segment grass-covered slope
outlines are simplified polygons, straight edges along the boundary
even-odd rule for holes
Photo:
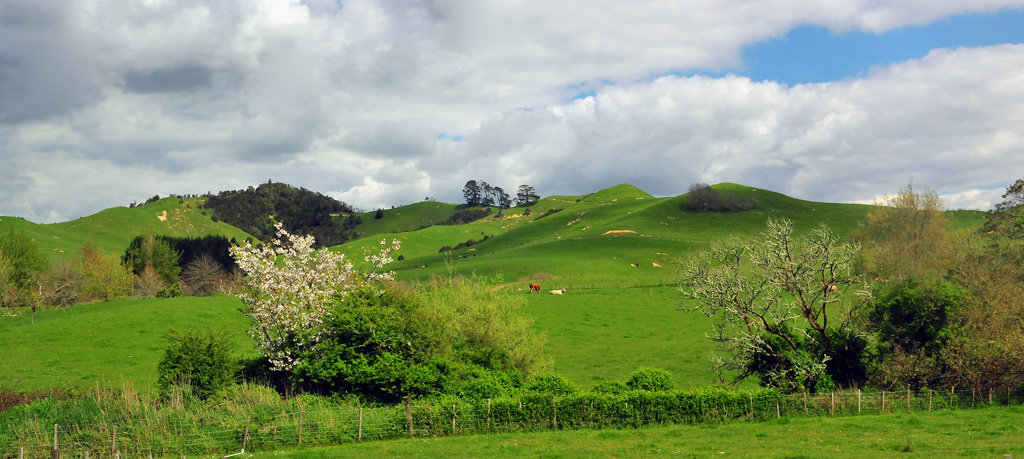
[[[15,317],[0,317],[0,335],[5,346],[0,355],[0,386],[25,390],[59,386],[66,387],[119,387],[125,383],[132,384],[139,390],[146,390],[156,381],[156,366],[167,343],[165,336],[172,330],[186,331],[191,327],[221,331],[230,335],[238,356],[255,354],[254,343],[246,334],[250,321],[237,311],[243,304],[234,296],[200,297],[143,300],[125,299],[39,312],[33,324],[30,313]]]
[[[383,218],[375,219],[376,210],[359,214],[362,220],[355,230],[363,237],[367,237],[380,234],[391,233],[399,233],[419,230],[434,225],[444,222],[457,212],[458,206],[454,204],[432,201],[424,201],[403,206],[393,209],[383,209]]]
[[[151,228],[155,235],[166,235],[178,237],[199,237],[209,235],[219,235],[243,241],[250,235],[224,222],[214,222],[201,207],[199,198],[186,199],[164,198],[136,208],[118,207],[107,209],[93,215],[66,222],[51,224],[37,224],[15,217],[0,217],[0,232],[15,230],[25,230],[52,260],[71,259],[76,255],[78,250],[90,241],[108,252],[121,255],[135,237],[147,233]]]
[[[769,217],[793,219],[797,232],[805,231],[821,223],[827,224],[837,234],[844,237],[856,230],[872,206],[804,201],[773,192],[735,184],[714,185],[714,190],[742,195],[757,204],[752,210],[725,212],[692,212],[684,208],[685,195],[665,198],[656,198],[630,185],[620,185],[585,196],[554,196],[543,199],[530,209],[530,216],[519,208],[503,211],[503,218],[489,217],[464,225],[430,227],[414,231],[388,231],[378,222],[379,232],[335,248],[358,255],[363,247],[377,244],[381,238],[407,237],[401,252],[405,259],[392,265],[400,279],[420,279],[447,272],[449,260],[457,271],[492,276],[500,273],[506,281],[523,281],[537,276],[558,278],[555,287],[575,287],[663,285],[674,280],[673,264],[692,249],[731,235],[754,235],[763,230]],[[977,228],[984,219],[984,212],[956,211],[948,214],[953,228]],[[390,228],[414,228],[423,224],[419,216],[402,222],[402,213],[416,215],[406,207],[385,211]],[[440,248],[491,236],[487,241],[446,254],[439,253]],[[554,209],[558,212],[539,218]]]
[[[428,201],[385,211],[385,217],[375,221],[372,212],[363,216],[378,233],[334,248],[361,260],[362,248],[377,245],[382,237],[407,237],[400,252],[406,258],[391,265],[401,280],[418,281],[453,270],[458,274],[504,277],[495,283],[522,296],[525,312],[536,318],[535,328],[548,334],[545,352],[554,359],[556,370],[586,388],[601,380],[623,380],[639,366],[667,368],[683,388],[712,383],[708,357],[714,346],[704,335],[711,328],[705,316],[678,311],[679,294],[675,284],[678,261],[693,249],[730,235],[753,235],[764,230],[768,217],[792,218],[798,231],[804,231],[823,221],[842,237],[856,229],[872,206],[801,201],[774,192],[731,184],[719,184],[714,189],[741,194],[757,202],[755,209],[740,212],[696,213],[682,209],[685,196],[657,198],[627,184],[583,196],[553,196],[540,200],[525,216],[525,209],[510,209],[468,224],[451,226],[435,225],[416,230],[429,222],[448,219],[458,206]],[[146,386],[152,380],[164,335],[170,327],[183,328],[193,324],[233,330],[239,335],[238,350],[252,352],[252,345],[243,333],[247,319],[237,312],[240,302],[220,296],[216,299],[128,300],[38,313],[36,326],[27,325],[29,317],[0,318],[0,335],[15,345],[0,355],[0,383],[22,388],[120,381],[104,375],[118,375]],[[195,216],[196,209],[182,209],[175,200],[165,199],[139,209],[116,209],[67,224],[25,226],[35,232],[36,240],[55,239],[75,251],[86,239],[77,231],[95,226],[96,242],[112,246],[121,240],[109,228],[130,228],[133,232],[167,223],[164,228],[177,231],[187,220],[158,220],[156,214]],[[984,218],[984,212],[960,211],[949,213],[953,228],[978,228]],[[568,287],[567,295],[527,294],[527,281],[539,282],[545,291]],[[446,254],[439,253],[439,248],[485,237],[489,240]],[[0,222],[17,227],[18,220]]]

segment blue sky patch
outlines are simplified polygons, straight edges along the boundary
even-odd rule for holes
[[[878,34],[857,30],[834,35],[827,28],[815,26],[803,26],[793,29],[784,37],[752,44],[743,49],[744,68],[732,69],[728,72],[749,77],[756,81],[770,80],[789,85],[835,81],[867,75],[871,68],[923,57],[931,50],[940,48],[979,47],[1010,43],[1024,43],[1024,10],[1004,10],[991,14],[963,14],[925,25],[903,27]],[[717,77],[714,73],[701,73]]]

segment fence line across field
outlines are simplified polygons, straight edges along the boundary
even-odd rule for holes
[[[137,428],[125,430],[111,424],[35,426],[31,437],[0,451],[3,459],[56,458],[171,457],[234,453],[247,446],[249,450],[266,450],[293,447],[341,444],[374,440],[504,432],[625,427],[664,424],[651,407],[631,406],[624,400],[622,406],[591,402],[589,406],[565,406],[559,415],[559,398],[551,397],[549,406],[508,402],[498,406],[487,400],[476,404],[418,405],[413,402],[370,408],[351,407],[332,409],[283,408],[275,417],[260,413],[260,422],[253,422],[254,412],[241,419],[219,423],[208,430],[154,436]],[[978,406],[1023,404],[1024,400],[1008,391],[1004,393],[971,391],[873,391],[849,390],[829,393],[805,393],[782,396],[767,404],[749,394],[749,403],[742,400],[731,405],[710,406],[695,416],[670,422],[687,424],[718,423],[733,420],[763,420],[787,416],[850,416],[972,408]],[[631,423],[618,422],[623,411],[631,417]],[[98,438],[95,432],[109,432],[105,438]]]

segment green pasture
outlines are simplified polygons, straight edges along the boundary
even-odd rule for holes
[[[444,222],[457,211],[458,206],[454,204],[432,201],[425,201],[407,205],[394,209],[383,209],[383,218],[375,219],[376,210],[359,214],[362,221],[355,230],[365,237],[387,233],[399,233],[417,230]]]
[[[714,185],[715,189],[745,195],[757,203],[754,209],[741,212],[695,213],[682,209],[683,197],[656,198],[630,185],[620,185],[585,196],[550,196],[532,206],[528,217],[523,209],[507,209],[502,218],[488,217],[466,225],[428,227],[417,231],[397,232],[448,218],[457,206],[427,201],[384,211],[385,217],[376,221],[371,212],[363,217],[367,232],[383,231],[333,248],[361,261],[363,248],[378,245],[381,238],[404,237],[402,260],[392,264],[398,279],[415,283],[436,275],[477,275],[492,278],[495,285],[522,295],[525,312],[536,318],[535,327],[547,335],[546,353],[553,358],[555,369],[586,389],[601,380],[622,380],[638,367],[649,366],[669,369],[680,387],[698,387],[712,382],[708,359],[714,345],[705,338],[710,320],[698,314],[680,312],[675,284],[679,261],[694,249],[730,235],[752,236],[764,230],[767,218],[792,218],[798,233],[825,221],[841,237],[855,230],[872,206],[801,201],[773,192],[732,184]],[[238,353],[254,353],[251,341],[243,334],[249,320],[236,311],[242,304],[234,297],[159,300],[123,300],[37,313],[35,325],[29,325],[29,316],[0,317],[0,342],[8,344],[0,355],[0,384],[25,390],[60,385],[120,384],[123,379],[144,387],[151,384],[167,330],[197,325],[235,332]],[[75,221],[41,226],[9,217],[0,217],[0,231],[25,228],[53,258],[69,257],[90,239],[114,254],[122,252],[132,238],[152,227],[157,234],[191,235],[222,234],[241,240],[249,236],[223,223],[213,223],[192,199],[166,198],[136,209],[114,208]],[[953,228],[978,228],[986,215],[976,211],[949,212]],[[489,240],[442,255],[438,249],[489,235]],[[529,281],[542,284],[543,294],[527,294]],[[565,296],[547,295],[548,290],[567,288]],[[552,208],[563,210],[539,219]]]
[[[859,458],[863,457],[922,458],[949,457],[997,457],[1024,455],[1024,424],[1019,422],[1024,416],[1024,407],[1012,406],[946,411],[849,417],[782,418],[768,422],[697,425],[677,425],[637,429],[556,431],[430,438],[358,443],[325,448],[284,450],[252,454],[254,458],[286,457],[299,458],[344,457],[534,457],[557,458],[596,457],[676,457],[695,458],[712,457]]]
[[[32,237],[51,261],[73,259],[87,242],[91,242],[110,253],[122,255],[133,238],[152,230],[155,235],[165,235],[179,237],[200,237],[208,235],[220,235],[242,241],[252,236],[237,228],[224,222],[213,222],[208,214],[200,205],[201,198],[184,199],[164,198],[152,203],[134,208],[118,207],[107,209],[93,215],[66,222],[51,224],[38,224],[14,217],[0,217],[0,232],[23,230]]]
[[[229,333],[239,356],[255,354],[254,342],[245,334],[250,320],[237,311],[243,304],[234,296],[210,297],[183,297],[167,299],[124,299],[38,312],[33,324],[31,314],[0,318],[0,342],[4,343],[0,358],[0,387],[28,390],[56,387],[119,387],[127,383],[140,390],[151,387],[156,379],[156,366],[166,346],[165,336],[172,330],[183,331],[193,327]]]
[[[679,310],[680,296],[675,287],[621,288],[570,290],[565,295],[527,294],[527,285],[516,286],[526,298],[525,311],[535,318],[535,328],[545,333],[548,340],[544,350],[554,361],[554,370],[586,389],[603,380],[625,381],[633,371],[642,366],[667,369],[673,376],[678,388],[697,388],[715,383],[715,376],[710,367],[709,355],[716,348],[704,335],[711,329],[710,319],[698,313]],[[541,281],[544,289],[550,281]]]

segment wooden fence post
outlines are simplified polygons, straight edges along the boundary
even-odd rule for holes
[[[300,405],[300,413],[298,427],[298,447],[302,447],[302,438],[303,418],[304,410],[302,405]]]
[[[410,396],[405,396],[405,405],[406,415],[408,423],[409,435],[412,436],[414,435],[413,419],[411,411],[411,403]]]
[[[491,400],[489,397],[488,401],[487,422],[487,432],[489,433],[491,429]]]
[[[861,389],[859,388],[857,389],[858,409],[858,414],[862,413],[861,412]]]
[[[359,409],[359,416],[358,433],[357,442],[361,442],[363,423],[363,409],[361,406]]]
[[[456,406],[454,403],[452,406],[452,434],[455,435],[456,433]]]
[[[835,404],[835,392],[831,392],[830,411],[830,415],[834,416]]]
[[[992,405],[993,402],[992,397],[992,390],[990,387],[989,392],[989,405]]]
[[[803,401],[805,413],[806,414],[808,413],[807,400],[807,394],[805,390],[803,393]]]
[[[935,392],[931,389],[929,389],[929,394],[928,411],[932,411],[932,402],[933,392]]]
[[[781,418],[781,414],[780,405],[778,401],[776,402],[777,414],[777,418]]]
[[[243,440],[242,451],[244,451],[247,445],[247,442],[249,434],[249,429],[251,418],[251,416],[247,416],[246,426],[245,427],[243,435]]]
[[[115,425],[117,424],[113,425],[112,446],[112,453],[115,457],[119,458],[119,455],[117,449],[117,425]]]
[[[911,410],[911,390],[908,386],[907,392],[906,407],[908,414]]]
[[[55,422],[54,426],[53,449],[50,456],[54,459],[60,459],[60,452],[58,448],[58,437],[57,439],[58,431],[58,426]]]
[[[881,394],[881,409],[882,413],[885,413],[885,391],[883,390]]]

